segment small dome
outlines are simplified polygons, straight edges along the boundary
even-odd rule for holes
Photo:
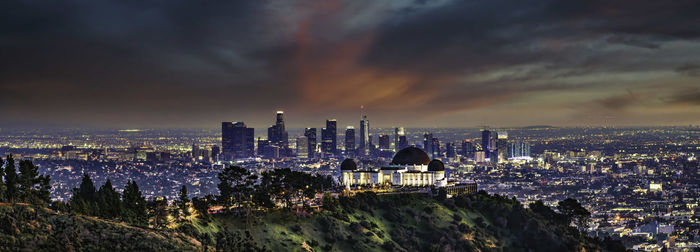
[[[425,165],[429,164],[430,160],[429,156],[422,150],[418,148],[412,146],[403,149],[396,153],[393,158],[391,164],[398,165]]]
[[[342,170],[357,170],[357,166],[356,162],[352,159],[348,158],[349,159],[346,159],[341,163],[340,168]]]
[[[445,169],[444,164],[442,161],[435,159],[428,164],[428,171],[444,171]]]

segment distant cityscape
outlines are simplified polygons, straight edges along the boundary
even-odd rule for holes
[[[222,130],[206,129],[123,129],[103,130],[87,129],[1,130],[0,149],[6,155],[12,154],[17,159],[32,159],[40,168],[40,172],[52,175],[52,199],[66,201],[84,174],[89,174],[99,186],[109,179],[120,189],[129,180],[134,180],[141,186],[146,198],[165,195],[170,202],[176,198],[180,186],[187,185],[193,197],[217,193],[217,174],[228,164],[240,165],[257,174],[276,168],[288,168],[313,174],[330,175],[338,183],[347,186],[379,187],[384,184],[403,185],[413,184],[440,186],[477,182],[479,190],[515,197],[524,204],[540,200],[551,206],[568,197],[576,198],[591,211],[593,222],[588,231],[591,236],[609,236],[624,240],[626,245],[647,248],[663,246],[697,248],[700,243],[700,182],[700,169],[697,158],[700,154],[700,126],[627,128],[588,127],[570,128],[539,126],[516,128],[467,128],[463,129],[371,128],[369,117],[363,114],[359,121],[359,135],[355,130],[355,125],[349,125],[340,133],[336,119],[327,119],[323,128],[286,129],[283,111],[278,111],[273,125],[267,128],[267,138],[241,122],[222,122]],[[427,156],[418,163],[396,162],[397,151],[414,148]],[[410,175],[411,170],[423,174],[436,174],[419,181]],[[439,169],[427,163],[432,159],[440,163]],[[384,175],[369,176],[362,175],[363,171]],[[410,173],[398,174],[395,169],[402,169]]]

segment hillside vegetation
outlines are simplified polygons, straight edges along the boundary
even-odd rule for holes
[[[205,216],[180,224],[176,227],[157,230],[144,229],[91,217],[63,214],[25,204],[0,204],[0,250],[57,250],[89,251],[104,250],[199,251],[453,251],[598,251],[625,250],[616,242],[595,240],[582,235],[577,229],[566,224],[549,208],[539,208],[535,211],[522,207],[516,200],[480,192],[479,194],[439,200],[423,194],[376,195],[372,193],[360,193],[351,197],[341,197],[336,200],[327,200],[323,211],[310,215],[296,214],[288,210],[276,209],[246,217],[242,214],[234,213]]]

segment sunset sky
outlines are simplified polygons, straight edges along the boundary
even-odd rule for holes
[[[359,125],[362,105],[373,126],[444,127],[553,125],[558,126],[580,126],[677,125],[700,124],[700,1],[681,0],[669,1],[647,0],[630,1],[600,0],[535,1],[525,0],[385,1],[369,0],[280,1],[154,0],[93,1],[77,0],[49,1],[0,1],[0,127],[64,126],[69,127],[219,127],[221,121],[243,121],[254,127],[266,127],[274,122],[275,110],[284,110],[288,127],[322,127],[326,118],[338,118],[338,126]]]

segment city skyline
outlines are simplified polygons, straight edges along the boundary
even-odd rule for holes
[[[269,127],[269,114],[279,109],[288,112],[288,128],[318,127],[324,119],[335,118],[343,125],[354,124],[362,114],[369,114],[375,127],[476,127],[487,124],[496,127],[540,125],[567,126],[697,125],[700,121],[700,89],[697,85],[700,71],[698,31],[700,4],[694,1],[638,1],[632,5],[622,1],[446,1],[325,1],[321,2],[251,1],[194,3],[190,2],[90,2],[6,1],[0,8],[4,18],[0,78],[2,127],[216,127],[221,121],[240,120],[255,128]]]

